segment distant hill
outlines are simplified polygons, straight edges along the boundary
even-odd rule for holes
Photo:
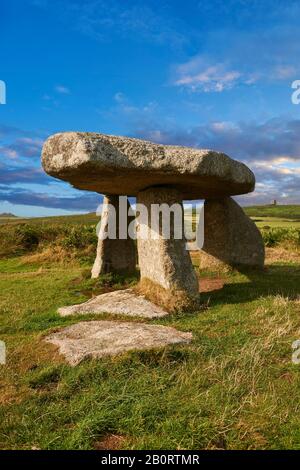
[[[0,216],[0,218],[17,218],[17,216],[13,215],[15,214],[9,213],[1,213]]]
[[[244,210],[248,216],[253,217],[273,217],[293,219],[300,219],[300,205],[281,205],[262,205],[243,207]]]

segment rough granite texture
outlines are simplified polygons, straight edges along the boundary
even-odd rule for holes
[[[64,355],[67,362],[73,366],[77,365],[83,360],[89,358],[98,358],[109,355],[115,355],[132,350],[144,350],[164,347],[171,344],[188,343],[192,340],[192,334],[179,331],[171,327],[138,323],[121,322],[113,321],[89,321],[87,322],[81,322],[67,327],[46,337],[45,341],[53,344],[59,347],[60,353]]]
[[[206,200],[204,207],[204,243],[200,257],[200,268],[206,268],[222,264],[233,266],[257,267],[261,269],[264,265],[265,254],[264,243],[260,232],[253,221],[246,215],[241,207],[232,199],[228,197],[222,200]]]
[[[124,315],[132,317],[135,316],[146,318],[157,318],[166,316],[168,313],[158,306],[147,300],[142,295],[138,295],[131,289],[125,289],[99,295],[81,304],[59,308],[58,312],[61,316],[65,316],[81,314],[89,314],[106,313]]]
[[[188,297],[197,298],[199,294],[199,288],[198,281],[191,260],[189,253],[186,249],[186,242],[183,233],[181,239],[174,239],[174,219],[170,218],[171,223],[170,230],[170,239],[165,239],[162,234],[161,225],[157,234],[158,239],[144,239],[139,236],[146,229],[151,228],[151,220],[138,217],[137,222],[139,228],[137,241],[138,249],[138,254],[141,279],[145,278],[167,290],[172,292],[181,291],[185,292]],[[182,206],[181,195],[176,189],[164,188],[150,188],[139,193],[137,198],[137,202],[144,205],[148,210],[148,215],[150,213],[151,203],[172,205],[176,203]]]
[[[104,197],[100,226],[96,258],[92,270],[92,278],[96,278],[105,273],[122,272],[130,273],[136,271],[137,255],[135,243],[131,238],[123,239],[117,238],[113,240],[108,237],[102,240],[101,236],[108,231],[109,218],[111,217],[110,205],[115,208],[116,220],[116,235],[119,236],[119,200],[118,196],[112,195],[108,195]],[[134,220],[134,217],[127,217],[128,225]],[[127,214],[129,207],[129,202],[127,199]]]
[[[45,142],[42,153],[42,164],[44,169],[49,175],[69,182],[78,189],[89,190],[105,194],[113,194],[134,196],[147,187],[161,185],[174,187],[180,190],[184,199],[195,199],[242,194],[253,191],[255,184],[255,177],[247,166],[219,152],[185,147],[156,144],[143,140],[92,133],[68,132],[53,135]]]

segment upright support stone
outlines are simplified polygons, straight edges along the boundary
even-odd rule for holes
[[[255,267],[262,268],[264,265],[265,252],[263,240],[260,232],[253,221],[247,216],[239,205],[232,198],[228,197],[223,199],[210,199],[205,201],[204,210],[204,245],[200,257],[200,268],[204,268],[216,266],[223,264],[238,267]]]
[[[137,202],[137,211],[139,212],[137,220],[138,228],[137,232],[138,248],[138,257],[141,275],[140,290],[151,300],[170,310],[191,309],[196,307],[199,295],[198,281],[191,261],[189,253],[186,249],[186,242],[183,229],[183,210],[181,193],[177,190],[169,187],[151,187],[138,193]],[[154,221],[152,209],[154,206],[162,214],[161,209],[165,213]],[[178,218],[174,213],[174,203],[179,209],[180,224]],[[164,225],[170,229],[169,237],[164,231]],[[142,207],[146,208],[146,213],[143,213]],[[181,231],[179,226],[181,224]]]
[[[123,239],[119,238],[119,217],[120,213],[119,208],[119,196],[113,195],[104,196],[99,235],[97,251],[97,255],[92,270],[92,278],[96,278],[102,274],[112,272],[134,272],[136,268],[136,247],[134,241],[128,237]],[[112,227],[115,226],[115,234],[117,238],[112,239],[110,233],[108,233],[109,227]],[[132,216],[128,216],[128,224],[135,218]],[[130,207],[128,199],[127,201],[127,214]],[[127,231],[127,226],[125,228]]]

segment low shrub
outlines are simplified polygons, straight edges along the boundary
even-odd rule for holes
[[[39,244],[41,237],[41,227],[28,225],[29,224],[24,224],[17,226],[14,234],[15,236],[16,244],[25,250],[31,251],[35,249]]]
[[[97,238],[96,229],[94,225],[78,225],[76,226],[69,226],[66,231],[66,233],[62,241],[62,246],[69,248],[83,248],[89,245],[97,245]]]
[[[90,252],[94,254],[97,243],[96,224],[75,224],[59,222],[53,223],[29,223],[10,224],[6,224],[0,225],[0,257],[16,256],[26,254],[36,253],[44,251],[50,248],[61,247],[71,255],[71,251],[75,253],[78,251],[78,256],[90,256]],[[261,231],[266,247],[274,247],[283,244],[295,247],[300,247],[300,229],[294,228],[272,228],[268,226],[264,226]]]
[[[81,224],[75,225],[59,223],[51,224],[37,224],[23,223],[21,224],[4,224],[0,226],[0,257],[15,256],[43,251],[49,248],[60,247],[66,250],[70,250],[85,249],[89,247],[96,247],[97,243],[96,226],[92,225]]]
[[[292,228],[270,228],[264,227],[261,231],[266,247],[273,247],[286,242],[290,243],[293,245],[300,245],[300,229]]]

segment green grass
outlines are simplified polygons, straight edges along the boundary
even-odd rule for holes
[[[11,218],[4,217],[0,217],[0,224],[9,224],[13,225],[27,223],[38,225],[43,224],[72,224],[70,225],[79,224],[97,224],[99,221],[99,217],[94,213],[89,213],[85,214],[81,214],[64,216],[38,217],[28,218],[15,217],[17,218],[9,217]]]
[[[262,206],[254,206],[244,207],[245,213],[253,219],[257,224],[259,228],[261,228],[266,225],[272,227],[300,227],[300,205],[266,205]],[[64,224],[69,225],[81,224],[90,225],[88,224],[96,225],[99,221],[99,217],[94,213],[90,213],[86,214],[82,214],[65,216],[25,218],[11,217],[0,217],[0,225],[17,225],[21,224],[40,225],[60,225]]]
[[[280,260],[268,265],[265,272],[218,273],[226,281],[223,289],[202,295],[203,309],[189,314],[180,314],[149,322],[173,326],[184,331],[192,331],[194,340],[191,344],[144,352],[134,352],[99,360],[88,360],[73,368],[69,366],[51,345],[43,341],[43,336],[55,329],[83,320],[113,318],[107,315],[93,315],[61,318],[57,313],[57,307],[81,302],[109,288],[123,288],[136,283],[136,278],[106,275],[97,280],[90,280],[90,270],[95,248],[95,240],[91,237],[98,219],[95,215],[75,216],[11,221],[1,226],[0,275],[0,337],[7,345],[7,365],[0,365],[0,449],[91,449],[100,441],[112,435],[121,436],[122,449],[300,449],[300,367],[291,363],[291,343],[300,337],[300,259],[296,246],[297,226],[291,221],[290,217],[276,213],[275,217],[256,213],[252,217],[273,228],[264,230],[264,238],[271,247],[284,242],[294,247],[288,262]],[[202,272],[200,277],[215,278],[217,273]],[[89,243],[90,253],[82,248]]]
[[[265,227],[276,228],[296,228],[300,229],[300,219],[278,218],[280,217],[260,217],[254,216],[256,217],[251,217],[252,219],[260,229]]]
[[[0,261],[0,286],[1,292],[0,315],[0,338],[6,342],[8,363],[1,367],[0,448],[26,449],[34,447],[45,449],[90,449],[109,434],[123,435],[122,447],[138,449],[199,449],[208,448],[249,449],[300,448],[299,416],[300,386],[300,367],[291,363],[291,343],[300,337],[299,263],[271,265],[265,273],[230,273],[225,275],[226,285],[222,290],[202,295],[203,303],[209,308],[190,314],[172,316],[154,323],[174,326],[182,330],[193,332],[194,340],[190,345],[154,351],[129,353],[113,358],[86,361],[75,368],[68,366],[43,339],[43,335],[55,328],[80,321],[81,317],[61,318],[56,314],[57,307],[82,301],[87,298],[86,289],[96,287],[100,291],[108,283],[120,288],[127,280],[105,277],[97,281],[89,281],[87,268],[76,266],[51,266],[43,269],[35,265],[23,265],[20,257]],[[92,316],[88,318],[110,318],[104,315]]]
[[[262,218],[275,217],[280,219],[284,218],[291,219],[296,219],[300,220],[300,205],[260,205],[256,206],[243,207],[246,214],[252,217],[264,217]]]
[[[53,217],[38,219],[18,220],[18,222],[4,224],[0,225],[0,258],[6,258],[30,252],[42,252],[48,249],[57,257],[57,250],[63,249],[71,254],[82,257],[84,250],[94,254],[97,241],[96,230],[96,226],[99,221],[99,217],[94,214],[88,214],[81,216]],[[262,232],[265,242],[267,246],[274,246],[282,241],[294,244],[300,244],[300,220],[293,221],[287,218],[270,217],[266,218],[260,217],[252,217]]]

